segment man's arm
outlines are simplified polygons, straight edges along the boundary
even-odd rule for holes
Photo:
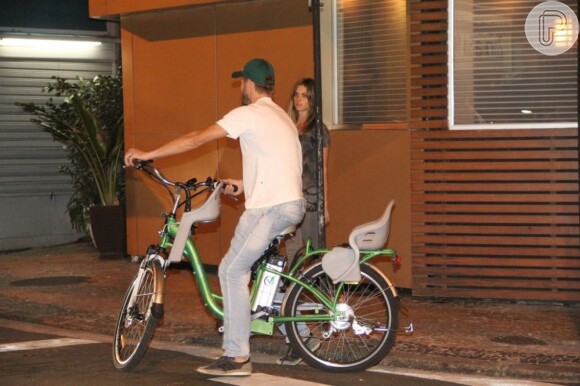
[[[146,160],[160,158],[183,153],[197,148],[211,141],[226,137],[227,133],[221,126],[216,123],[200,131],[193,131],[189,133],[170,141],[154,150],[147,152],[134,148],[132,148],[126,151],[124,159],[126,166],[132,166],[134,159]]]

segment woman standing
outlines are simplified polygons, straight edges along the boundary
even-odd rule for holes
[[[291,98],[288,114],[294,122],[298,130],[302,150],[303,170],[302,175],[303,193],[307,202],[306,213],[302,222],[298,228],[294,238],[286,242],[286,250],[290,265],[299,249],[304,245],[306,240],[311,239],[313,248],[318,248],[318,217],[317,213],[318,187],[316,175],[317,163],[317,146],[315,128],[316,113],[315,109],[314,82],[313,78],[304,78],[295,83],[292,89]],[[324,203],[325,224],[329,222],[329,214],[327,204],[327,163],[330,138],[328,128],[323,123],[322,135],[323,157]]]
[[[315,109],[314,82],[313,78],[304,78],[295,83],[292,89],[291,100],[288,113],[298,130],[302,151],[303,170],[302,174],[303,194],[306,201],[306,212],[303,220],[297,228],[295,237],[286,241],[286,254],[288,258],[288,265],[290,266],[298,253],[304,245],[306,240],[311,239],[313,248],[318,248],[318,219],[317,206],[318,198],[317,167],[317,145],[315,129],[316,114]],[[329,218],[327,207],[327,163],[330,138],[327,127],[323,124],[322,133],[323,156],[324,200],[325,223],[329,222]],[[300,324],[299,328],[301,336],[312,351],[316,351],[320,346],[321,342],[317,339],[310,336],[310,331],[305,324]],[[285,355],[277,360],[277,364],[290,365],[295,365],[301,362],[300,356],[292,350],[292,346],[288,345],[288,349]],[[286,335],[283,325],[279,329]]]

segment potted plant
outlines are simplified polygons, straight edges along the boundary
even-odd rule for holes
[[[86,230],[90,232],[97,247],[102,254],[117,253],[125,253],[124,178],[122,164],[124,141],[122,82],[120,74],[116,76],[98,76],[91,80],[79,78],[72,82],[60,77],[52,77],[53,81],[43,90],[59,99],[55,101],[52,96],[45,105],[39,106],[33,103],[16,103],[25,111],[34,114],[32,121],[37,123],[57,141],[64,145],[69,164],[61,166],[61,171],[71,177],[74,190],[66,208],[75,230]]]

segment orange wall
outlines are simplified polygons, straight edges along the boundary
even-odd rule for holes
[[[387,247],[396,249],[402,260],[400,268],[395,271],[387,258],[375,258],[372,263],[379,265],[394,282],[397,287],[411,288],[411,212],[409,175],[410,177],[410,132],[406,130],[331,130],[331,145],[329,153],[328,192],[330,219],[326,232],[327,246],[340,244],[348,241],[348,236],[353,227],[376,219],[383,213],[390,199],[395,199],[395,206],[392,215],[391,228]]]
[[[246,61],[254,57],[264,57],[271,61],[276,69],[277,89],[274,100],[286,108],[291,87],[295,79],[313,74],[313,58],[311,16],[303,0],[279,0],[272,1],[185,8],[154,13],[121,16],[126,132],[127,147],[152,148],[189,131],[206,127],[240,104],[239,82],[231,78],[232,71],[241,69]],[[143,254],[147,246],[155,241],[160,222],[159,215],[169,204],[161,189],[155,187],[133,171],[128,173],[127,190],[128,236],[128,253],[137,255]],[[241,177],[240,154],[237,141],[223,140],[218,143],[209,144],[189,154],[163,159],[156,162],[169,178]],[[237,219],[243,208],[243,202],[233,203],[225,199],[221,224],[202,226],[198,237],[199,247],[206,263],[217,264],[228,246]]]
[[[240,104],[239,84],[231,79],[231,72],[240,68],[251,57],[265,57],[275,65],[278,91],[273,99],[285,109],[288,105],[291,86],[299,78],[313,75],[312,18],[305,0],[266,0],[249,2],[223,2],[219,4],[166,10],[156,12],[121,15],[126,131],[127,147],[152,148],[193,129],[204,128]],[[327,246],[346,242],[353,226],[378,218],[391,198],[397,200],[388,246],[397,249],[403,258],[402,268],[395,273],[384,258],[379,264],[399,287],[411,288],[409,130],[364,130],[360,131],[332,130],[331,139],[328,195],[331,221],[327,228]],[[148,245],[155,242],[162,221],[159,216],[170,204],[163,190],[131,170],[127,175],[128,254],[142,255]],[[155,161],[168,177],[183,180],[192,177],[241,177],[240,153],[237,141],[224,139],[188,154]],[[202,225],[196,238],[205,263],[217,264],[227,248],[237,220],[243,209],[243,203],[224,199],[221,218],[218,223]],[[92,15],[106,16],[114,6],[118,13],[133,12],[142,6],[153,7],[159,4],[172,6],[181,1],[136,1],[90,0]]]

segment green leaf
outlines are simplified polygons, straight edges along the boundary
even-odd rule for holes
[[[114,205],[124,200],[124,179],[122,165],[122,159],[124,143],[122,86],[122,80],[120,76],[98,76],[91,80],[85,80],[79,77],[74,82],[53,75],[51,83],[42,89],[51,96],[44,105],[40,106],[30,103],[15,103],[25,112],[34,115],[30,120],[37,124],[55,140],[65,145],[65,149],[69,163],[61,167],[61,171],[72,178],[73,192],[66,209],[76,230],[85,227],[87,209],[93,205]]]

